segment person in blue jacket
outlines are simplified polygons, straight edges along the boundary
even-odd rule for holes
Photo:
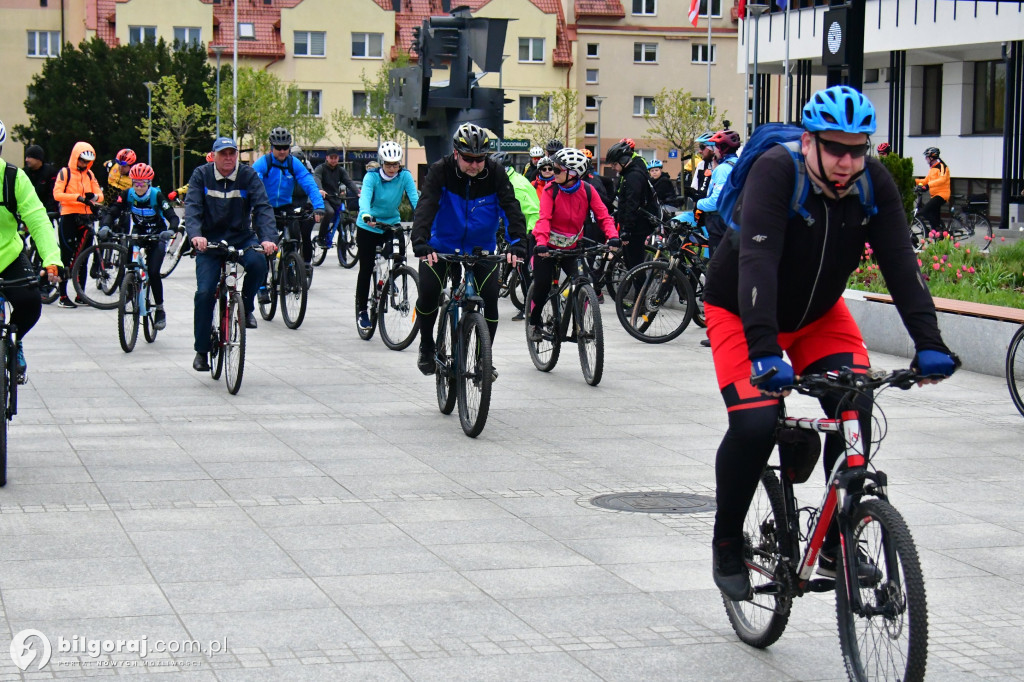
[[[269,133],[269,142],[272,148],[271,152],[263,156],[254,163],[252,167],[263,181],[271,206],[276,211],[289,211],[294,208],[293,195],[296,183],[304,191],[314,209],[314,221],[319,224],[325,212],[323,199],[311,173],[302,162],[291,155],[293,139],[291,134],[286,128],[276,127]],[[304,223],[301,227],[302,254],[308,270],[312,258],[311,223]]]
[[[367,309],[370,282],[373,271],[377,247],[382,245],[384,257],[390,257],[393,240],[393,229],[381,225],[394,226],[400,223],[399,206],[404,196],[408,196],[413,210],[417,206],[419,195],[410,172],[402,167],[403,151],[400,145],[393,141],[385,141],[380,146],[378,152],[379,169],[364,176],[359,201],[359,214],[356,221],[358,228],[356,239],[359,257],[359,267],[356,286],[356,302],[357,324],[362,329],[370,329],[371,323]],[[399,231],[400,253],[405,253],[404,235]]]
[[[714,154],[716,165],[711,177],[708,193],[706,197],[697,201],[697,209],[704,212],[704,218],[708,233],[710,252],[714,253],[726,233],[727,225],[718,212],[718,199],[721,192],[738,159],[736,153],[742,143],[738,132],[726,129],[718,132],[709,139],[715,145]]]

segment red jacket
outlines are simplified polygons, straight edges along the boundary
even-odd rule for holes
[[[589,212],[593,212],[597,222],[608,239],[619,238],[614,223],[598,193],[589,183],[579,182],[575,191],[569,192],[553,181],[541,192],[540,207],[540,216],[532,233],[538,246],[567,249],[575,247],[576,241],[581,234]]]

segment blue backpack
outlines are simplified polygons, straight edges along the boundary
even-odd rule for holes
[[[800,138],[804,131],[802,127],[778,123],[769,123],[758,127],[744,146],[742,155],[727,180],[719,197],[719,213],[732,230],[740,230],[736,208],[741,196],[745,179],[757,159],[765,152],[779,143],[787,149],[793,161],[796,173],[796,179],[790,201],[789,218],[799,214],[809,226],[814,224],[814,220],[804,206],[811,189],[811,181],[808,176],[801,148]],[[864,212],[864,224],[878,213],[870,173],[865,171],[854,183],[852,192],[858,196]]]

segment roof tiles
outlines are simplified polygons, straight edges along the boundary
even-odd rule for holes
[[[622,4],[619,0],[576,0],[575,7],[575,16],[580,17],[588,16],[595,17],[607,17],[622,18],[626,16]]]

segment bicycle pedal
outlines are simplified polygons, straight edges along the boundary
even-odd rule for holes
[[[835,579],[829,578],[817,578],[809,581],[806,587],[806,591],[810,592],[823,593],[831,592],[835,590],[836,583]]]
[[[753,593],[756,595],[781,595],[783,591],[781,584],[773,581],[757,586],[753,587]]]

